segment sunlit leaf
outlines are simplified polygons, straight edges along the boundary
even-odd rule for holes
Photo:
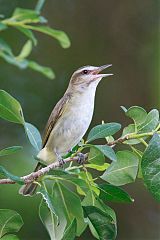
[[[4,149],[0,150],[0,157],[5,156],[16,153],[21,150],[22,150],[23,147],[21,146],[11,146],[13,147],[8,147]]]
[[[23,224],[23,221],[21,217],[16,211],[7,209],[0,209],[0,238],[6,234],[6,233],[10,233],[17,232],[19,231]]]
[[[42,147],[42,141],[41,136],[37,128],[31,124],[26,122],[25,121],[24,125],[26,133],[30,142],[34,148],[38,151],[40,151],[40,150]]]
[[[67,48],[70,47],[70,41],[68,37],[65,32],[58,30],[56,30],[47,26],[31,26],[27,25],[28,29],[34,30],[40,32],[41,32],[50,36],[54,38],[59,41],[59,42],[63,48]]]
[[[120,130],[121,126],[119,123],[104,123],[106,124],[97,125],[96,127],[92,128],[88,135],[87,142],[90,142],[96,139],[108,137],[106,136],[110,136],[114,134]]]
[[[101,177],[104,180],[116,186],[120,186],[135,181],[137,174],[138,170],[138,166],[139,160],[136,154],[133,153],[127,150],[123,150],[125,151],[121,151],[117,152],[117,160],[116,162],[112,162],[111,164],[104,173]]]
[[[32,44],[31,40],[28,40],[24,45],[20,53],[16,58],[19,59],[23,59],[28,57],[32,50]]]
[[[24,120],[22,114],[22,110],[20,105],[18,101],[9,94],[3,90],[0,90],[0,117],[6,120],[17,123],[22,124],[24,123]]]
[[[97,170],[98,171],[103,171],[107,169],[110,165],[109,163],[105,163],[102,165],[91,164],[93,163],[89,164],[85,164],[85,167]]]
[[[29,9],[17,8],[16,8],[13,13],[12,18],[11,16],[10,21],[16,21],[20,22],[22,21],[26,23],[45,23],[47,20],[43,17],[41,17],[37,11]]]

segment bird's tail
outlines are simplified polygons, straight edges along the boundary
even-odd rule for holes
[[[20,188],[19,193],[25,196],[32,196],[35,192],[38,185],[34,183],[29,183],[25,185]],[[43,166],[41,163],[38,163],[34,171],[35,172],[41,169]]]

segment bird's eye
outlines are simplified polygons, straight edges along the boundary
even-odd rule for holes
[[[87,70],[83,70],[83,74],[88,74],[89,71]]]

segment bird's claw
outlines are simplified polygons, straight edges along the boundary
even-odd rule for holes
[[[86,160],[85,155],[86,154],[80,153],[77,154],[78,159],[77,160],[78,164],[84,164],[85,160]]]
[[[65,163],[64,159],[62,158],[60,158],[58,159],[60,167],[64,167],[63,166]]]

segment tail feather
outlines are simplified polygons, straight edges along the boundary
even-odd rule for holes
[[[20,188],[19,193],[25,196],[32,196],[35,192],[38,185],[34,183],[29,183],[25,185]],[[35,172],[41,169],[43,166],[41,163],[38,163],[34,171]]]

